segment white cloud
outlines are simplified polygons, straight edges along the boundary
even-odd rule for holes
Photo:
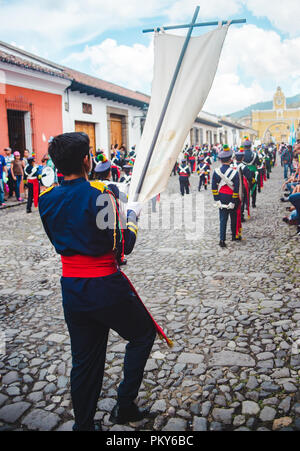
[[[293,95],[299,92],[300,81],[300,60],[296,59],[300,51],[300,38],[282,40],[278,33],[261,29],[253,25],[246,25],[242,27],[230,27],[221,57],[219,68],[210,94],[205,106],[205,110],[222,114],[236,111],[257,102],[271,99],[277,86],[281,85],[287,95]],[[148,47],[138,44],[131,46],[119,45],[115,40],[107,39],[98,45],[85,47],[84,51],[71,55],[66,62],[69,65],[88,64],[96,75],[102,78],[132,89],[150,93],[150,87],[153,71],[153,46],[152,42]]]
[[[269,100],[272,98],[273,92],[271,91],[267,91],[260,85],[258,81],[254,81],[248,85],[244,85],[236,73],[225,73],[217,75],[210,93],[203,109],[212,113],[219,114],[229,114],[261,101]]]
[[[300,38],[282,40],[278,33],[261,29],[253,25],[246,25],[241,28],[230,28],[224,47],[215,81],[205,107],[209,111],[225,113],[233,112],[260,101],[271,100],[277,86],[281,85],[287,96],[298,94],[300,85],[300,60],[296,57],[300,52]]]
[[[38,2],[34,0],[14,0],[1,4],[0,27],[2,40],[17,41],[16,36],[22,36],[22,41],[18,45],[32,46],[35,42],[39,42],[39,48],[44,51],[57,51],[68,46],[85,43],[108,30],[116,30],[140,25],[140,21],[159,14],[162,8],[169,4],[171,0],[152,0],[144,3],[139,0],[113,0],[109,1],[103,0],[60,0],[42,0]]]
[[[299,36],[300,31],[299,28],[300,6],[299,0],[244,0],[246,7],[247,5],[248,10],[252,12],[254,16],[259,17],[264,17],[268,18],[273,25],[279,30],[292,36]]]
[[[118,45],[116,41],[111,39],[106,39],[101,44],[92,46],[86,46],[83,52],[73,54],[66,60],[66,64],[88,63],[96,76],[109,81],[132,89],[150,93],[150,85],[152,80],[153,70],[153,40],[148,47],[140,44],[135,44],[132,46]]]
[[[163,25],[190,22],[195,6],[200,5],[199,21],[217,19],[228,19],[239,14],[244,18],[246,8],[258,17],[267,17],[276,28],[290,35],[290,39],[283,39],[277,31],[266,30],[250,24],[240,27],[231,27],[224,48],[215,82],[205,107],[208,111],[225,113],[242,108],[258,101],[269,99],[277,85],[281,85],[287,95],[297,94],[300,89],[300,31],[298,27],[298,19],[300,11],[300,0],[209,0],[149,0],[145,2],[138,0],[87,0],[83,3],[78,0],[18,0],[0,1],[1,8],[0,25],[0,39],[17,42],[20,47],[56,61],[61,61],[61,56],[70,45],[83,44],[109,30],[117,31],[136,26],[142,28],[146,19],[151,19],[153,25]],[[80,52],[74,53],[67,58],[66,64],[88,72],[90,68],[99,77],[132,89],[149,92],[153,70],[153,47],[139,44],[130,45],[121,45],[115,40],[107,39],[96,45],[88,45]],[[165,23],[159,24],[158,17]]]

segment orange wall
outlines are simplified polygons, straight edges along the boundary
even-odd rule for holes
[[[3,89],[0,89],[0,153],[3,154],[3,149],[9,146],[7,115],[5,101],[7,99],[11,101],[19,97],[23,97],[25,101],[33,104],[34,112],[34,144],[36,156],[36,162],[40,163],[41,159],[48,149],[48,140],[50,136],[54,136],[63,132],[62,117],[62,95],[52,94],[14,86],[6,85],[6,91],[4,95]],[[46,138],[46,142],[43,141],[42,135],[44,134]]]

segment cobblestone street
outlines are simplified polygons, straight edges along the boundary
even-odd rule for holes
[[[281,167],[276,167],[258,198],[257,209],[252,211],[252,218],[244,224],[243,242],[231,243],[228,226],[228,249],[219,248],[218,211],[214,206],[211,191],[197,193],[198,176],[191,177],[193,193],[190,197],[199,206],[204,202],[205,235],[196,240],[183,229],[158,228],[161,213],[151,214],[152,228],[140,230],[137,244],[124,269],[154,317],[174,342],[174,347],[170,350],[163,341],[156,340],[146,370],[138,401],[139,405],[149,404],[158,414],[154,420],[121,426],[111,425],[108,416],[115,403],[117,385],[121,381],[125,342],[114,333],[110,334],[104,383],[96,418],[101,419],[104,430],[206,431],[231,430],[300,430],[300,277],[299,241],[294,227],[288,227],[282,220],[287,205],[280,202],[283,175]],[[61,265],[42,228],[38,212],[27,216],[25,205],[0,211],[2,235],[0,243],[1,264],[0,297],[0,430],[72,430],[73,420],[69,381],[71,362],[70,344],[61,304],[60,279]],[[175,215],[180,214],[179,178],[171,177],[167,192],[162,195],[158,211],[171,194],[175,201]],[[143,224],[147,221],[151,211],[143,211]],[[185,209],[185,218],[193,215]]]

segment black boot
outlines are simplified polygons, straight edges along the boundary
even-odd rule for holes
[[[154,417],[156,414],[150,414],[150,408],[142,409],[138,408],[133,402],[129,407],[123,407],[118,404],[116,404],[111,413],[109,421],[115,424],[123,424],[131,422],[135,422],[140,421],[147,417]]]
[[[219,244],[221,248],[227,248],[226,242],[221,240]]]

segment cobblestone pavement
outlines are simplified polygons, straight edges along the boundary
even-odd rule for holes
[[[168,349],[164,342],[156,341],[147,366],[138,401],[139,405],[150,404],[159,415],[153,420],[119,427],[108,422],[109,413],[115,403],[117,385],[121,379],[125,343],[114,333],[110,334],[103,390],[98,406],[96,419],[102,419],[104,430],[206,431],[229,430],[300,430],[300,395],[299,388],[300,366],[300,317],[299,242],[294,229],[282,222],[286,205],[279,202],[283,171],[278,166],[258,199],[258,207],[244,227],[244,241],[240,243],[228,242],[228,249],[224,250],[218,247],[218,211],[213,205],[211,191],[197,193],[197,176],[192,177],[193,193],[184,202],[194,202],[198,209],[205,206],[205,236],[197,239],[183,229],[169,230],[159,212],[152,215],[152,230],[140,230],[138,242],[125,270],[156,319],[175,342],[174,348]],[[45,236],[37,212],[27,216],[23,207],[1,211],[0,216],[1,237],[0,326],[2,337],[0,354],[0,430],[70,430],[73,422],[69,383],[70,361],[70,345],[61,305],[59,260]],[[171,177],[168,190],[162,197],[161,205],[166,206],[167,199],[173,199],[175,219],[181,215],[178,177]],[[190,207],[184,204],[186,218],[193,219]],[[143,214],[143,224],[151,219],[146,210]]]

